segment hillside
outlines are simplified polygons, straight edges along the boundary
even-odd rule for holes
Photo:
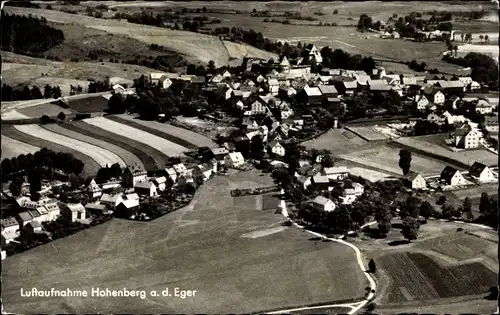
[[[274,54],[257,49],[250,46],[225,42],[216,37],[202,34],[183,31],[172,30],[150,26],[129,23],[125,21],[101,19],[80,15],[70,14],[58,11],[12,7],[5,7],[5,11],[10,14],[26,15],[31,14],[38,17],[43,16],[49,21],[67,24],[75,24],[107,32],[109,34],[125,36],[149,44],[155,44],[160,45],[183,56],[189,61],[193,62],[197,61],[206,64],[212,59],[217,66],[228,64],[231,59],[241,59],[244,57],[254,57],[268,59],[277,57]]]

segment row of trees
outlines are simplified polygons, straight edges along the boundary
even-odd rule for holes
[[[2,180],[7,180],[10,175],[21,173],[34,168],[44,167],[62,171],[67,174],[79,174],[83,171],[84,163],[69,153],[55,152],[46,148],[43,148],[33,154],[30,153],[26,155],[22,154],[17,157],[2,160],[0,167],[2,174]]]
[[[340,49],[336,49],[334,50],[328,46],[324,46],[320,52],[323,59],[323,66],[334,69],[361,70],[362,70],[370,74],[375,67],[375,62],[372,57],[363,57],[358,54],[356,55],[352,55]]]
[[[494,59],[487,55],[475,52],[471,52],[464,57],[453,58],[453,57],[447,55],[443,56],[443,60],[449,63],[457,64],[462,67],[469,67],[472,69],[471,74],[472,79],[480,83],[489,84],[493,86],[498,86],[498,68],[496,63]]]
[[[26,100],[46,98],[59,98],[62,94],[61,90],[59,86],[55,86],[45,85],[43,93],[37,86],[34,86],[30,89],[27,85],[22,88],[17,88],[15,89],[8,85],[4,83],[2,86],[2,90],[1,92],[3,101],[11,101]]]
[[[21,54],[30,55],[42,53],[64,42],[65,39],[62,31],[49,25],[44,17],[38,18],[31,15],[25,16],[13,14],[9,15],[2,10],[1,15],[2,24],[1,31],[1,49],[5,51],[9,51]]]

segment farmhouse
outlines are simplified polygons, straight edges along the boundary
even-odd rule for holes
[[[166,178],[170,180],[173,183],[171,184],[175,184],[177,179],[177,174],[174,168],[167,168],[166,170],[165,168],[166,174]]]
[[[443,105],[445,102],[445,95],[438,88],[429,86],[429,87],[424,88],[423,93],[427,98],[429,102],[439,105]]]
[[[297,181],[300,183],[301,187],[305,190],[311,185],[311,177],[307,176],[298,175],[297,177]]]
[[[186,174],[181,175],[178,180],[179,186],[183,187],[184,186],[188,184],[194,185],[195,182],[194,181],[193,175],[189,173],[184,173]]]
[[[163,89],[167,89],[171,86],[173,82],[172,81],[167,75],[163,75],[159,80],[159,84]]]
[[[335,203],[331,200],[322,196],[317,196],[311,203],[314,208],[328,212],[334,211],[336,207]]]
[[[245,161],[241,153],[239,152],[232,152],[225,156],[224,160],[226,167],[231,168],[236,168],[240,167],[244,165]]]
[[[352,94],[357,90],[357,86],[358,86],[356,81],[343,81],[341,85],[342,85],[342,88],[345,94]]]
[[[139,184],[138,182],[134,188],[134,190],[138,195],[143,196],[150,197],[154,197],[158,196],[157,188],[155,184],[152,182],[140,182]]]
[[[415,102],[419,111],[423,111],[427,109],[430,103],[428,97],[423,94],[421,94],[417,96],[416,95]]]
[[[86,210],[84,206],[80,203],[67,203],[63,209],[63,212],[69,215],[71,222],[75,222],[79,221],[87,219],[86,218]]]
[[[310,87],[306,85],[303,90],[299,93],[300,99],[309,104],[318,104],[322,102],[322,98],[323,98],[322,94],[319,88],[317,87]]]
[[[187,169],[183,163],[179,163],[174,165],[173,164],[173,168],[177,174],[179,176],[183,174],[187,173]]]
[[[415,172],[411,171],[410,171],[406,177],[405,180],[406,184],[412,189],[425,189],[427,186],[426,180],[419,174]]]
[[[60,213],[60,209],[56,202],[51,202],[53,203],[48,203],[44,205],[45,208],[48,212],[48,221],[53,221],[57,219],[59,217]]]
[[[454,142],[456,147],[466,149],[477,148],[479,145],[480,136],[478,135],[477,131],[469,127],[468,128],[458,129],[455,131],[454,136]]]
[[[166,185],[167,179],[165,176],[160,176],[162,177],[157,177],[149,180],[156,186],[158,191],[163,191],[166,189]]]
[[[318,87],[322,95],[326,98],[331,97],[331,98],[336,97],[338,96],[338,92],[334,85],[321,85]]]
[[[316,47],[315,45],[311,44],[309,44],[306,48],[305,50],[307,55],[309,56],[309,60],[314,60],[319,64],[321,64],[323,60],[320,52]]]
[[[320,174],[319,173],[315,175],[314,175],[312,179],[312,183],[313,183],[315,189],[322,190],[329,190],[330,182],[328,177]]]
[[[296,95],[297,94],[297,90],[291,86],[285,85],[281,85],[279,88],[278,96],[284,99],[290,98]]]
[[[124,170],[123,177],[123,181],[126,186],[130,187],[134,187],[138,182],[142,182],[146,181],[147,173],[140,164],[134,164],[129,166]]]
[[[357,196],[356,195],[355,190],[352,188],[346,188],[348,189],[344,189],[341,197],[339,197],[343,204],[351,204],[355,201]]]
[[[269,145],[267,145],[269,153],[272,154],[283,157],[285,154],[285,148],[281,145],[279,141],[275,139],[275,140],[272,141],[267,144]]]
[[[208,180],[212,174],[213,170],[212,166],[207,163],[204,164],[196,166],[193,170],[192,174],[194,178],[200,179],[204,182]]]
[[[219,147],[217,148],[213,148],[209,150],[205,156],[206,161],[207,160],[214,159],[218,161],[223,161],[225,156],[228,154],[229,154],[229,150],[223,147]]]
[[[108,207],[109,209],[114,210],[118,204],[122,202],[123,200],[121,194],[116,194],[112,195],[108,194],[103,194],[100,199],[100,203]]]
[[[34,219],[32,215],[27,211],[19,213],[17,219],[19,223],[20,227],[23,227]]]
[[[113,212],[107,208],[104,204],[96,203],[88,203],[85,205],[85,209],[91,213],[101,214],[105,215],[108,214],[112,214]]]
[[[123,200],[117,205],[115,210],[114,213],[115,216],[125,218],[129,218],[132,216],[137,215],[137,214],[139,210],[140,203],[139,205],[139,200],[134,199],[130,199],[128,200]]]
[[[40,233],[43,231],[43,227],[42,226],[39,222],[35,221],[32,221],[30,222],[24,226],[23,231],[24,232],[30,234],[35,234]]]
[[[493,173],[490,168],[483,164],[478,162],[476,162],[470,167],[469,171],[469,175],[475,179],[482,183],[492,182],[496,181],[496,179]]]
[[[322,172],[322,174],[326,176],[328,179],[335,180],[342,180],[348,177],[348,171],[347,167],[342,166],[340,167],[325,167]]]
[[[454,168],[450,166],[446,166],[443,170],[440,177],[447,185],[454,186],[466,185],[468,183],[467,182],[461,173],[461,172]]]

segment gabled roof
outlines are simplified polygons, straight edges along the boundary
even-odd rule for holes
[[[439,88],[431,86],[429,86],[424,88],[423,93],[426,95],[431,95],[433,96],[440,92],[442,93]]]
[[[214,148],[210,149],[212,153],[212,154],[217,155],[224,155],[229,153],[229,152],[226,148],[222,147],[216,147],[218,148]]]
[[[42,228],[42,225],[37,221],[32,221],[27,224],[33,228],[33,229]]]
[[[470,175],[477,177],[479,177],[483,171],[487,168],[487,166],[483,164],[478,162],[474,162],[474,164],[470,167],[469,172]]]
[[[317,87],[305,87],[304,90],[307,96],[321,96],[322,94],[321,90]]]
[[[167,179],[165,176],[161,176],[161,177],[154,178],[153,181],[154,182],[158,184],[166,183]]]
[[[279,65],[282,66],[290,66],[290,62],[288,60],[286,56],[284,56]]]
[[[145,189],[149,190],[154,186],[156,187],[154,183],[152,182],[138,182],[140,183],[136,183],[134,187],[136,189]]]
[[[19,226],[19,224],[15,218],[13,217],[9,217],[1,220],[1,224],[3,228],[5,228],[15,226]]]
[[[272,86],[279,85],[279,81],[278,80],[273,78],[274,79],[269,79],[267,83],[268,83],[268,85]]]
[[[338,92],[334,85],[320,85],[318,88],[322,94],[337,94]]]
[[[134,176],[144,175],[147,174],[147,173],[142,166],[136,163],[135,164],[129,165],[127,168],[128,171]]]
[[[107,194],[106,193],[102,195],[100,199],[101,202],[106,202],[115,203],[120,199],[122,199],[120,194],[115,194],[113,195]]]
[[[17,215],[21,218],[22,221],[29,221],[33,219],[33,217],[29,212],[25,211],[26,212],[22,212]]]
[[[347,89],[356,89],[357,87],[357,82],[355,81],[343,81],[344,88]]]
[[[366,75],[355,75],[355,77],[357,81],[360,85],[366,85],[369,80],[371,79],[370,76]]]
[[[406,175],[406,179],[411,182],[413,182],[419,175],[420,177],[420,174],[412,171],[411,171]]]
[[[319,174],[314,175],[313,178],[314,183],[329,183],[329,180],[327,176],[322,175],[318,173]]]
[[[439,80],[437,83],[439,86],[445,89],[448,88],[462,88],[464,87],[464,83],[458,80],[453,81],[449,81]]]
[[[139,205],[139,200],[137,199],[129,199],[121,201],[119,205],[118,206],[122,205],[126,207],[128,209],[136,207],[140,206]]]
[[[324,206],[330,202],[332,202],[331,200],[322,196],[317,196],[312,202],[316,204],[318,204]]]
[[[405,85],[417,85],[417,81],[415,77],[403,77],[402,83]]]
[[[450,166],[446,166],[443,170],[441,174],[441,179],[443,179],[449,182],[454,175],[458,172],[459,172],[458,170]]]
[[[85,211],[85,210],[84,206],[80,203],[69,203],[65,206],[72,212],[81,212]]]

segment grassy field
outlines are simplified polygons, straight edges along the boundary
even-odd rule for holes
[[[140,159],[146,170],[151,171],[164,168],[165,164],[168,160],[168,157],[158,150],[146,144],[132,140],[123,136],[112,133],[105,130],[85,123],[81,121],[74,121],[70,124],[61,125],[64,129],[80,133],[106,142],[122,148],[135,155]]]
[[[53,142],[81,152],[82,153],[87,155],[97,162],[101,167],[105,167],[107,165],[111,165],[115,163],[119,163],[121,167],[125,167],[126,163],[116,154],[108,150],[79,140],[47,130],[38,125],[30,124],[28,125],[15,125],[14,128],[21,132],[22,132],[37,138]]]
[[[35,152],[40,150],[40,148],[23,142],[12,139],[1,134],[1,155],[0,159],[2,160],[6,158],[9,159],[19,156],[21,154],[25,154],[25,155],[30,153],[34,154]]]
[[[108,107],[108,100],[99,94],[98,96],[97,96],[75,100],[68,101],[69,106],[71,109],[82,113],[101,112],[105,111]]]
[[[373,141],[384,140],[388,139],[388,137],[381,133],[377,131],[372,127],[371,126],[359,127],[351,127],[350,125],[349,130],[358,135],[362,138],[368,141]]]
[[[459,152],[454,152],[446,148],[442,145],[435,144],[435,137],[429,137],[427,140],[427,136],[422,136],[418,137],[404,137],[393,140],[395,143],[404,145],[410,149],[421,154],[428,154],[433,155],[442,159],[450,159],[449,163],[454,162],[459,166],[465,167],[472,164],[477,161],[490,166],[494,166],[498,165],[498,156],[485,149],[481,148],[473,150],[467,150]]]
[[[90,137],[80,133],[66,129],[59,125],[55,124],[50,124],[48,125],[43,125],[42,128],[58,134],[66,136],[77,140],[82,141],[101,148],[109,151],[117,155],[124,161],[126,165],[132,165],[136,164],[142,166],[143,169],[144,166],[139,158],[130,152],[120,147],[98,139],[96,138]]]
[[[62,112],[67,115],[73,113],[73,111],[69,109],[66,109],[58,105],[52,104],[48,103],[50,104],[44,104],[28,107],[17,109],[17,111],[23,115],[33,118],[38,118],[43,116],[44,115],[48,115],[49,117],[56,116],[61,112]]]
[[[402,175],[402,172],[398,165],[399,161],[399,150],[396,148],[388,146],[381,146],[379,147],[355,152],[341,156],[341,158],[374,167],[385,171]],[[425,176],[438,175],[446,165],[446,163],[441,162],[416,154],[412,154],[411,170]]]
[[[367,141],[359,137],[351,132],[347,130],[342,128],[343,129],[332,129],[328,131],[322,135],[312,140],[306,141],[302,143],[307,149],[326,149],[331,150],[334,155],[336,155],[356,151],[369,145]]]
[[[272,180],[250,171],[231,177],[216,177],[202,187],[189,206],[149,223],[115,220],[55,242],[6,259],[3,263],[2,291],[5,310],[18,313],[33,312],[91,312],[97,309],[106,313],[127,312],[210,313],[255,312],[362,297],[367,283],[355,260],[354,252],[346,246],[329,242],[312,242],[308,234],[294,228],[287,228],[279,232],[255,238],[242,237],[245,233],[275,229],[283,222],[282,216],[268,211],[257,210],[250,205],[244,208],[235,208],[229,192],[231,186],[245,187],[241,183],[252,182],[257,186],[268,185]],[[19,288],[44,287],[83,289],[94,287],[115,289],[124,288],[161,291],[167,287],[197,290],[195,297],[183,299],[148,296],[144,301],[138,298],[24,298],[19,295]]]
[[[163,153],[168,156],[181,156],[183,153],[190,150],[175,143],[155,135],[133,127],[102,117],[93,118],[86,119],[83,121],[89,124],[106,130],[116,134],[121,135],[133,140],[147,144],[154,147]]]
[[[168,140],[189,149],[196,149],[205,146],[212,147],[217,146],[212,140],[200,134],[184,129],[155,121],[147,121],[136,119],[132,116],[128,115],[118,115],[114,116],[107,116],[107,118],[150,133]]]
[[[219,38],[202,34],[182,31],[177,31],[156,27],[134,24],[122,21],[105,19],[101,19],[80,15],[75,15],[57,11],[38,9],[28,9],[24,8],[6,7],[7,13],[24,14],[31,14],[35,16],[43,16],[49,21],[68,24],[73,23],[94,29],[104,31],[109,34],[125,36],[142,42],[148,45],[153,44],[157,44],[182,55],[190,61],[198,61],[206,65],[212,59],[217,66],[227,64],[231,58],[241,59],[244,57],[261,57],[265,59],[276,57],[275,55],[255,48],[247,45],[243,45],[231,46],[229,50]]]
[[[72,148],[68,147],[46,140],[21,132],[16,129],[11,125],[2,125],[2,134],[10,138],[35,146],[42,148],[44,147],[50,150],[57,152],[61,152],[73,154],[77,159],[81,160],[84,164],[84,168],[82,176],[95,176],[101,167],[96,161],[89,156],[83,153]]]

